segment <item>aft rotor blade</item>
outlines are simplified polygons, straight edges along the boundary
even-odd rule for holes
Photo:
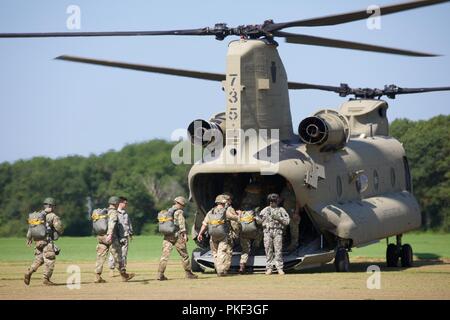
[[[120,68],[134,70],[156,73],[172,75],[206,80],[219,81],[225,80],[225,74],[214,73],[189,70],[172,68],[157,66],[138,64],[104,60],[88,58],[73,56],[66,55],[62,55],[54,59],[75,62],[98,65]]]
[[[315,18],[293,21],[282,23],[275,23],[267,26],[265,30],[270,32],[280,30],[284,28],[295,27],[306,27],[327,26],[341,24],[366,19],[372,16],[375,12],[366,9],[345,13]],[[432,5],[448,2],[449,0],[420,0],[414,1],[380,7],[380,13],[382,16],[390,14]]]
[[[312,84],[306,83],[292,82],[288,82],[288,87],[289,89],[298,90],[312,89],[319,90],[337,92],[339,92],[340,88],[340,87]]]
[[[0,33],[0,38],[35,38],[58,37],[100,37],[123,36],[148,36],[171,35],[185,36],[198,35],[213,35],[208,28],[202,28],[200,29],[172,30],[164,31],[116,31],[94,32],[54,32],[32,33]]]
[[[423,57],[427,57],[440,56],[437,54],[427,53],[408,50],[386,47],[374,45],[355,42],[320,37],[308,35],[289,33],[278,31],[273,35],[284,37],[287,43],[291,43],[300,44],[320,46],[339,48],[357,50],[366,51],[377,52],[401,55]]]

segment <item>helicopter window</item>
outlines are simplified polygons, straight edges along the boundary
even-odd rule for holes
[[[393,168],[392,167],[390,172],[391,178],[391,183],[392,187],[395,187],[396,180],[395,169]]]
[[[362,193],[367,190],[368,186],[368,177],[364,174],[360,174],[356,180],[356,188],[358,192],[358,193]]]
[[[373,183],[375,191],[378,191],[379,185],[379,179],[378,172],[375,170],[374,169],[373,176]]]
[[[385,118],[386,116],[386,109],[384,108],[379,108],[378,111],[379,115],[381,118]]]
[[[340,176],[337,176],[336,180],[336,184],[337,196],[340,198],[342,195],[342,182]]]

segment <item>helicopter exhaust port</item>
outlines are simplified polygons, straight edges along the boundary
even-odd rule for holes
[[[308,117],[301,121],[298,128],[298,134],[303,142],[309,145],[317,145],[321,146],[321,151],[337,150],[343,147],[349,139],[350,133],[349,125],[346,117],[333,110],[322,110],[309,117]]]

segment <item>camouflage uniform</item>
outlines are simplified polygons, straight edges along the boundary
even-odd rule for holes
[[[123,274],[126,270],[123,260],[119,258],[122,256],[122,251],[118,236],[118,219],[119,212],[113,207],[108,208],[108,227],[107,234],[102,236],[97,236],[98,244],[96,249],[97,255],[96,262],[95,271],[97,275],[101,275],[103,270],[103,266],[105,262],[109,252],[110,252],[113,257],[114,261],[118,262],[117,269]],[[107,236],[109,236],[112,235],[112,239],[111,243],[107,243]]]
[[[32,273],[36,272],[41,265],[44,265],[43,279],[49,281],[53,273],[54,269],[56,256],[54,243],[52,239],[52,234],[45,240],[35,241],[35,250],[34,254],[35,258],[32,264],[28,269],[27,274],[30,278]],[[56,231],[59,235],[63,233],[63,227],[60,218],[53,212],[51,212],[46,214],[45,218],[47,227],[48,230],[52,233]],[[32,240],[31,235],[29,230],[27,233],[27,240]]]
[[[211,237],[210,242],[210,246],[214,259],[214,263],[216,270],[217,274],[226,274],[231,266],[232,245],[229,233],[223,240],[219,241],[214,241]],[[211,222],[212,218],[210,214],[214,212],[220,208],[215,207],[207,213],[202,223],[205,227]],[[228,208],[226,211],[226,220],[237,221],[238,217]]]
[[[162,250],[162,254],[160,260],[158,271],[161,275],[164,273],[172,250],[174,246],[178,252],[181,257],[182,266],[185,271],[189,273],[191,272],[191,267],[189,259],[189,255],[187,251],[187,246],[185,242],[180,235],[183,233],[186,234],[186,226],[183,209],[178,209],[177,210],[175,206],[171,208],[176,210],[173,217],[176,225],[178,225],[179,230],[176,234],[172,235],[165,235],[163,241]]]
[[[289,223],[289,216],[283,207],[272,207],[268,206],[262,210],[257,220],[262,223],[264,234],[264,243],[266,254],[267,263],[266,268],[267,270],[271,270],[275,267],[280,271],[283,271],[282,243],[283,230]]]
[[[290,218],[289,228],[290,230],[290,244],[288,249],[289,251],[293,250],[298,246],[299,236],[299,231],[300,215],[296,211],[296,199],[294,191],[288,187],[285,187],[280,194],[280,197],[285,200],[283,206],[288,213]]]
[[[118,218],[118,230],[119,240],[121,247],[121,258],[125,269],[127,264],[127,259],[129,244],[130,239],[133,234],[133,230],[130,218],[126,210],[118,210],[119,213]],[[117,264],[111,252],[110,251],[109,258],[109,268],[113,270]]]

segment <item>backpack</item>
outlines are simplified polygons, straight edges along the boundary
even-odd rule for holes
[[[157,218],[159,223],[159,232],[163,234],[164,235],[175,235],[175,234],[178,230],[178,225],[175,223],[174,218],[174,213],[175,213],[177,209],[171,208],[169,209],[160,211]]]
[[[43,211],[39,211],[41,212],[33,212],[29,214],[28,222],[30,234],[32,239],[36,241],[46,240],[47,236],[46,215],[47,214]]]
[[[208,224],[208,233],[213,241],[217,242],[222,241],[227,237],[229,230],[229,226],[227,222],[226,215],[227,208],[222,208],[218,210],[214,209],[207,213],[210,215],[210,220]]]
[[[246,212],[245,210],[239,220],[241,225],[241,236],[248,239],[253,239],[256,237],[257,231],[257,227],[255,219],[255,212],[252,210],[247,210]]]
[[[108,229],[108,211],[105,207],[104,209],[96,208],[92,213],[91,217],[93,224],[93,229],[95,234],[99,236],[102,236],[106,234]]]

